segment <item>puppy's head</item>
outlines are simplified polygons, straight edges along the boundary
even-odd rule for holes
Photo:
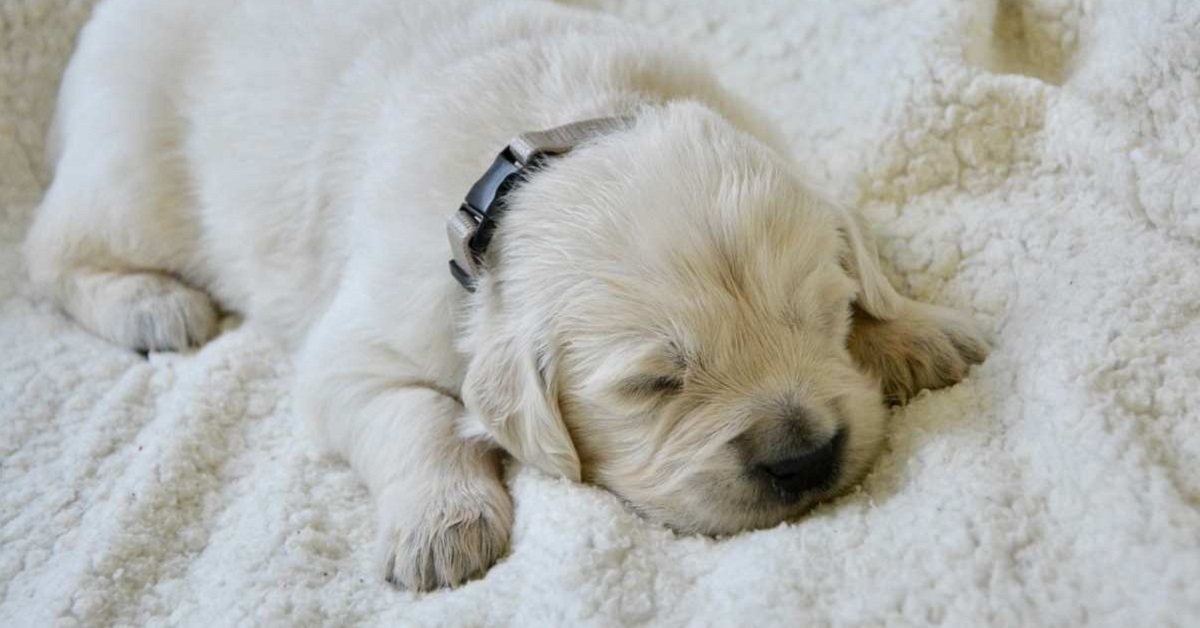
[[[877,268],[872,252],[849,215],[816,197],[780,156],[698,105],[675,105],[643,114],[633,129],[600,139],[550,163],[514,191],[489,253],[489,269],[476,294],[464,348],[472,357],[463,392],[473,422],[517,458],[550,473],[607,487],[647,516],[682,531],[716,534],[775,524],[856,483],[877,454],[883,434],[884,411],[878,381],[858,370],[846,348],[852,304],[885,317],[897,298]]]

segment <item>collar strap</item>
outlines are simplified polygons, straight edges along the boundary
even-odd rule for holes
[[[630,116],[615,116],[585,120],[546,130],[523,133],[514,138],[497,157],[489,169],[470,189],[463,204],[448,220],[447,229],[453,259],[449,262],[451,273],[466,290],[474,292],[475,284],[482,270],[482,260],[492,237],[496,221],[506,208],[504,198],[528,167],[546,157],[564,154],[586,141],[628,127],[634,119]]]

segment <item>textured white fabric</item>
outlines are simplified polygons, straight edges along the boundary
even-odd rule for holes
[[[1200,114],[1200,3],[1163,0],[1006,0],[999,11],[981,0],[770,2],[597,0],[606,8],[705,49],[729,84],[777,117],[802,165],[871,218],[899,284],[915,296],[973,310],[996,334],[993,356],[961,386],[921,397],[897,412],[889,450],[860,490],[793,525],[721,540],[676,537],[639,519],[604,492],[548,479],[530,470],[511,470],[517,517],[511,554],[481,582],[420,597],[390,590],[373,571],[370,506],[364,490],[341,463],[312,458],[289,409],[287,358],[247,326],[229,331],[196,354],[141,357],[91,337],[44,303],[31,301],[15,251],[46,180],[39,167],[56,84],[89,1],[5,0],[0,15],[0,625],[108,624],[301,625],[399,622],[406,625],[835,625],[944,623],[950,625],[1200,625]]]

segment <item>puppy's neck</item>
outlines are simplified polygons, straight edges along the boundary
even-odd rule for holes
[[[545,130],[524,132],[516,136],[497,156],[492,165],[468,192],[464,202],[448,221],[447,230],[452,256],[449,266],[452,274],[467,291],[474,292],[475,284],[483,270],[482,264],[495,229],[508,206],[505,198],[511,190],[545,161],[557,158],[598,137],[628,129],[636,121],[632,115],[585,119]]]

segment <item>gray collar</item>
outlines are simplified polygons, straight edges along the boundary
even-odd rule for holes
[[[514,138],[500,154],[484,175],[472,186],[460,208],[452,215],[446,226],[453,258],[450,262],[451,273],[466,290],[473,292],[482,269],[482,260],[492,236],[498,218],[505,210],[504,197],[518,181],[524,170],[546,157],[564,154],[586,141],[628,127],[633,121],[632,116],[615,116],[585,120],[541,131],[523,133]]]

